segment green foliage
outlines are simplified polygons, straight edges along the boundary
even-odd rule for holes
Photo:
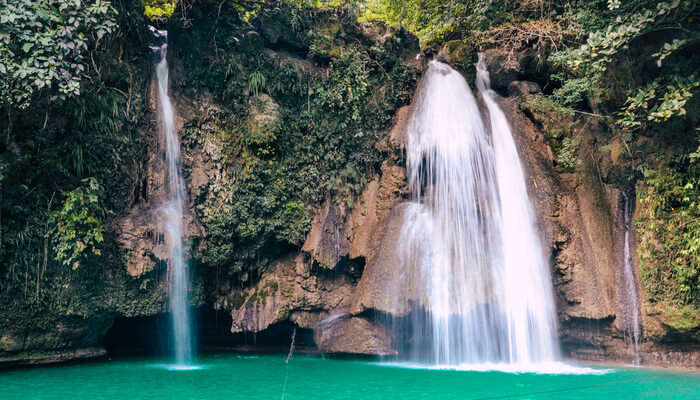
[[[469,31],[484,29],[488,24],[489,19],[503,5],[501,1],[469,0],[455,1],[450,3],[434,0],[369,0],[363,3],[364,9],[361,20],[365,21],[378,20],[386,21],[393,26],[401,26],[416,34],[422,43],[427,43],[433,40],[447,40]]]
[[[663,86],[658,82],[662,79],[653,81],[638,90],[634,96],[628,97],[622,110],[619,114],[620,118],[618,122],[625,129],[631,131],[646,128],[649,123],[663,123],[674,117],[684,117],[687,113],[685,105],[700,87],[700,83],[696,78],[694,74],[689,77],[673,76],[673,82]]]
[[[248,85],[249,90],[252,95],[256,96],[265,88],[266,84],[266,80],[264,75],[259,71],[255,71],[250,74],[249,78]]]
[[[521,106],[528,112],[541,124],[547,142],[552,150],[557,168],[562,172],[573,172],[581,162],[577,156],[580,138],[570,134],[574,125],[574,112],[571,108],[563,106],[551,97],[539,94],[528,96]]]
[[[700,38],[693,15],[698,9],[697,2],[675,0],[661,3],[642,1],[623,6],[610,3],[607,23],[590,31],[584,44],[557,52],[550,59],[553,64],[563,68],[566,73],[557,75],[563,82],[562,88],[555,92],[555,97],[567,104],[585,95],[596,102],[606,85],[612,88],[618,83],[609,81],[621,78],[608,69],[615,66],[619,71],[625,63],[631,64],[629,74],[637,74],[643,64],[628,59],[631,47],[656,46],[656,53],[644,48],[643,57],[656,62],[658,68],[664,67],[656,77],[652,76],[647,81],[653,81],[644,87],[636,87],[638,76],[629,76],[622,85],[628,96],[626,108],[618,114],[622,117],[620,123],[624,129],[639,129],[644,119],[666,121],[674,115],[684,115],[683,105],[694,95],[696,78],[689,66],[698,62],[680,56],[673,58],[683,49],[697,43]],[[669,41],[658,44],[640,42],[643,38],[666,30],[680,35]],[[561,96],[561,91],[579,94],[572,99],[568,96]]]
[[[24,329],[34,325],[54,330],[58,319],[76,315],[85,318],[105,303],[100,301],[106,287],[124,291],[113,298],[133,297],[141,282],[128,283],[113,239],[103,233],[111,219],[108,208],[120,214],[134,199],[137,175],[144,161],[144,144],[139,126],[143,126],[145,81],[142,77],[152,72],[146,45],[141,39],[146,22],[138,0],[120,0],[113,5],[119,12],[109,11],[115,26],[97,42],[98,31],[85,31],[87,49],[80,47],[85,68],[79,78],[80,94],[67,94],[62,101],[56,101],[58,90],[34,89],[24,109],[10,115],[0,115],[0,126],[13,125],[13,134],[0,143],[0,223],[0,312],[3,316],[0,327],[11,325]],[[55,27],[68,22],[74,13],[86,13],[99,2],[80,2],[81,10],[71,0],[64,20],[58,17],[58,8],[36,16],[39,20],[50,18]],[[37,24],[32,34],[50,36],[50,28]],[[64,62],[75,56],[74,49],[64,49],[59,61]],[[100,26],[97,13],[88,18],[87,24],[93,27]],[[32,6],[64,3],[39,1]],[[2,76],[5,84],[18,81]],[[97,204],[93,197],[102,187]],[[1,29],[18,29],[4,24]],[[0,46],[16,44],[3,41]],[[65,267],[81,265],[78,270]]]
[[[594,96],[594,91],[592,79],[586,78],[576,78],[565,81],[561,87],[554,90],[552,94],[552,99],[558,103],[570,107],[575,107],[581,104],[585,99]]]
[[[359,29],[350,17],[336,10],[303,10],[282,7],[276,10],[262,8],[253,24],[262,23],[263,31],[280,32],[286,42],[301,46],[297,51],[309,55],[303,60],[280,53],[264,52],[257,46],[241,49],[237,43],[226,39],[236,35],[237,20],[219,25],[219,53],[231,51],[232,56],[223,58],[213,53],[186,59],[192,63],[189,86],[199,86],[216,96],[217,112],[188,129],[187,140],[200,141],[205,137],[215,137],[225,156],[227,180],[215,188],[216,195],[203,196],[200,215],[207,232],[207,245],[203,262],[240,277],[263,268],[272,259],[301,246],[310,228],[312,212],[330,197],[347,211],[388,155],[379,144],[390,125],[396,108],[409,102],[416,80],[416,72],[398,61],[405,44],[395,37],[368,45],[359,39]],[[195,26],[186,35],[198,35],[202,27]],[[314,67],[308,58],[318,62]]]
[[[578,75],[599,78],[613,62],[618,54],[629,46],[632,41],[668,23],[673,23],[684,15],[692,14],[698,5],[691,1],[681,1],[676,0],[669,2],[644,2],[642,9],[634,12],[617,14],[615,20],[604,30],[591,31],[584,45],[560,52],[555,58],[559,64],[564,64],[573,72]],[[672,47],[664,46],[664,58],[672,51]],[[681,47],[676,45],[676,49]]]
[[[699,233],[697,200],[700,196],[695,153],[700,138],[697,120],[700,86],[698,79],[700,32],[696,15],[700,6],[696,1],[678,0],[659,2],[642,0],[627,2],[611,0],[604,3],[595,1],[565,2],[553,8],[549,16],[538,18],[544,22],[554,21],[565,34],[547,61],[552,68],[550,77],[554,87],[541,96],[529,96],[524,106],[542,126],[558,167],[571,172],[577,163],[572,156],[576,153],[577,139],[573,124],[581,115],[589,120],[610,121],[613,138],[596,137],[601,150],[610,149],[609,143],[619,138],[626,151],[623,157],[613,161],[623,174],[637,181],[640,216],[637,224],[642,281],[650,300],[668,304],[674,311],[667,315],[679,315],[682,307],[698,309],[700,300],[698,268]],[[523,30],[528,17],[524,16],[516,24]],[[491,27],[488,33],[498,31],[499,27]]]
[[[644,182],[638,186],[639,203],[643,211],[642,216],[636,222],[637,229],[641,234],[638,252],[641,264],[641,280],[651,301],[660,301],[677,306],[692,305],[700,310],[700,177],[697,164],[694,164],[686,175],[667,169],[646,171]]]
[[[667,306],[662,310],[664,322],[673,328],[684,333],[690,333],[697,332],[697,328],[700,327],[700,308],[696,308],[687,304],[686,306],[674,307]]]
[[[57,228],[57,232],[55,248],[56,260],[65,266],[71,266],[74,270],[78,268],[81,262],[92,255],[97,256],[101,255],[101,245],[104,240],[104,219],[107,213],[101,204],[100,198],[103,194],[103,189],[95,178],[87,178],[82,181],[82,185],[67,193],[66,197],[61,208],[52,214],[51,221]]]
[[[87,1],[84,5],[80,0],[0,0],[0,84],[0,106],[27,108],[36,92],[45,89],[54,89],[60,98],[78,95],[80,91],[80,82],[88,76],[89,64],[89,55],[104,36],[110,34],[116,29],[115,10],[108,1],[100,0]]]
[[[167,20],[173,13],[177,4],[177,0],[142,0],[144,8],[144,13],[146,17],[150,20]]]
[[[294,243],[298,245],[303,243],[306,237],[311,221],[309,213],[303,203],[296,201],[291,201],[284,204],[281,218],[288,223],[280,227],[274,238],[281,242],[285,242]]]

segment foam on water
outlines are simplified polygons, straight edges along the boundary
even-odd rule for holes
[[[205,365],[191,365],[169,364],[154,364],[149,367],[171,371],[192,371],[203,370],[209,368]]]
[[[579,366],[562,362],[522,363],[492,363],[488,362],[476,364],[438,365],[433,365],[405,362],[397,362],[393,363],[382,363],[378,365],[412,369],[442,370],[451,371],[478,372],[498,372],[518,374],[526,373],[556,375],[601,375],[614,372],[613,369]]]

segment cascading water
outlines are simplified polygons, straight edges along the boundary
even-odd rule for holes
[[[638,350],[641,333],[641,323],[639,295],[635,275],[633,269],[633,263],[631,251],[631,226],[633,215],[633,209],[630,205],[630,201],[628,195],[622,191],[624,240],[623,249],[623,262],[622,281],[624,298],[623,301],[623,316],[626,334],[630,339],[635,355],[635,362],[639,361],[638,359]]]
[[[438,365],[460,366],[465,364],[504,363],[522,365],[551,362],[558,358],[555,315],[549,269],[538,236],[521,166],[508,122],[497,104],[489,87],[488,73],[480,61],[477,80],[489,116],[487,125],[468,85],[461,75],[445,64],[432,60],[421,84],[408,127],[406,147],[408,180],[412,201],[407,204],[399,249],[404,265],[411,269],[414,282],[407,283],[416,290],[417,311],[413,315],[409,350],[413,360]]]
[[[168,270],[170,286],[170,307],[172,315],[172,325],[173,349],[176,367],[187,367],[193,363],[193,348],[191,330],[191,324],[188,307],[188,276],[183,247],[183,210],[185,198],[185,188],[180,166],[181,161],[179,140],[175,124],[174,110],[168,94],[169,74],[167,59],[167,31],[161,31],[151,28],[155,36],[163,40],[163,45],[150,47],[160,56],[156,68],[158,86],[160,128],[164,134],[165,142],[166,180],[167,200],[160,210],[162,228],[165,232],[165,241],[168,251]]]

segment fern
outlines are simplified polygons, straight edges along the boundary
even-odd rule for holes
[[[248,85],[249,91],[252,95],[257,96],[261,91],[265,89],[266,85],[266,77],[259,71],[255,71],[250,74],[249,79]]]

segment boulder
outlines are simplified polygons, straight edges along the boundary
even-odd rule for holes
[[[364,318],[360,317],[348,317],[346,318],[339,318],[324,324],[320,327],[316,335],[316,340],[319,350],[328,353],[346,353],[383,356],[396,355],[397,351],[392,346],[391,333],[386,330],[381,324],[371,322]]]
[[[484,53],[484,61],[489,72],[490,77],[491,87],[499,93],[506,94],[510,83],[517,80],[524,80],[536,78],[539,64],[539,59],[535,50],[531,49],[517,50],[501,48],[488,49]]]
[[[436,57],[437,60],[448,64],[463,74],[465,78],[469,83],[474,83],[476,71],[475,65],[477,61],[477,54],[476,50],[472,44],[461,40],[452,40],[445,43],[440,49]]]
[[[541,89],[540,85],[534,82],[526,81],[512,81],[508,86],[508,96],[513,97],[522,96],[524,97],[528,95],[533,94],[540,93]]]

